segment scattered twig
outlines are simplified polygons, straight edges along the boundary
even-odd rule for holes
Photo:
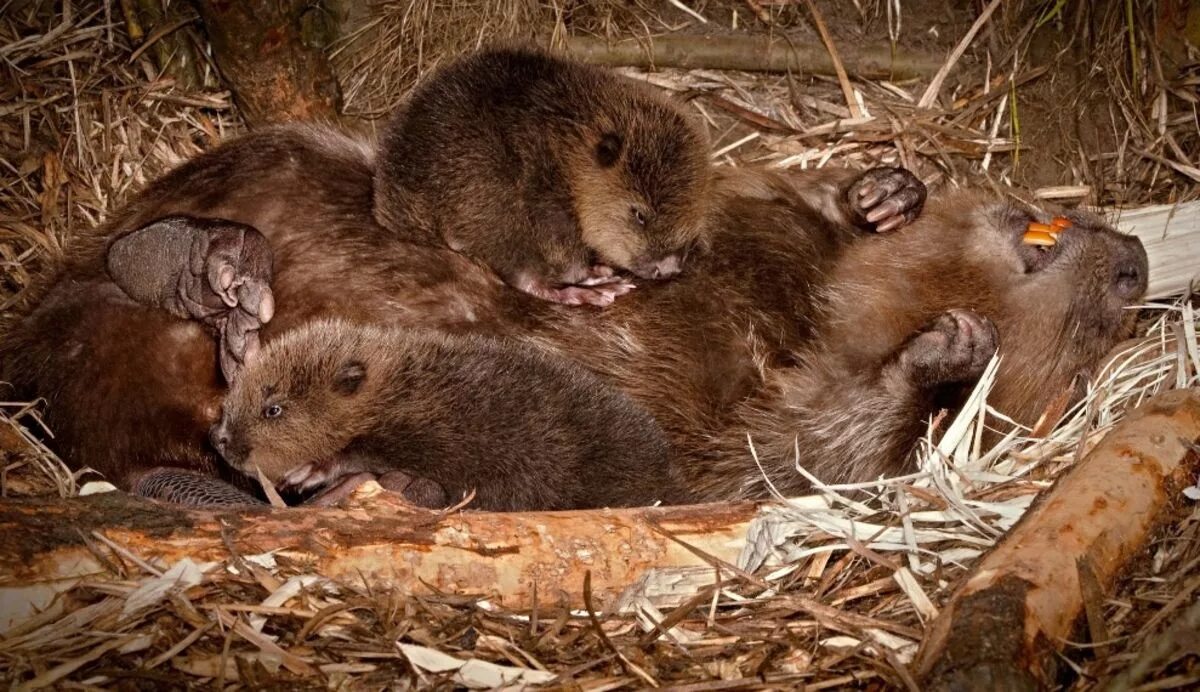
[[[979,31],[988,20],[997,7],[1001,4],[1002,0],[992,0],[957,45],[951,55],[937,72],[919,101],[917,105],[921,108],[930,108],[935,101],[944,81]]]
[[[837,49],[829,33],[821,14],[812,0],[804,0],[806,6],[811,14],[816,27],[829,56],[852,118],[862,118],[863,114]]]

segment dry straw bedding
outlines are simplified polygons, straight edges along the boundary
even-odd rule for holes
[[[991,369],[965,410],[930,434],[912,475],[853,489],[816,486],[813,496],[785,501],[756,526],[736,569],[716,570],[716,586],[701,588],[680,608],[660,609],[642,592],[624,598],[625,613],[591,614],[546,604],[533,613],[505,612],[482,595],[401,596],[328,581],[301,565],[268,555],[233,557],[221,564],[154,565],[95,538],[113,566],[112,579],[81,582],[34,619],[0,635],[0,677],[22,686],[154,688],[195,686],[396,688],[542,682],[591,690],[677,685],[695,690],[906,685],[915,644],[962,571],[1016,521],[1031,500],[1131,407],[1161,389],[1200,385],[1200,351],[1190,299],[1147,305],[1138,340],[1096,377],[1087,396],[1045,437],[1014,428],[985,404]],[[117,3],[9,3],[0,18],[0,260],[4,267],[0,306],[12,307],[33,275],[62,252],[73,228],[96,223],[146,180],[241,129],[228,95],[205,64],[202,86],[185,91],[127,36]],[[1019,22],[965,53],[963,65],[991,64],[976,83],[947,84],[935,109],[916,109],[927,84],[850,79],[848,93],[837,78],[781,76],[701,70],[629,71],[688,97],[711,127],[716,160],[729,166],[755,161],[782,167],[903,163],[934,184],[1019,182],[1021,91],[1040,77],[1016,47],[1031,37]],[[490,35],[519,33],[520,27],[541,21],[556,37],[582,31],[621,35],[635,21],[651,31],[702,29],[701,20],[669,3],[648,9],[640,4],[476,3],[379,3],[334,52],[351,113],[381,113],[427,64]],[[1101,79],[1112,94],[1112,125],[1126,134],[1111,151],[1079,153],[1040,194],[1097,203],[1177,202],[1197,198],[1195,100],[1196,70],[1166,81],[1146,29],[1138,28],[1138,73],[1120,36],[1099,42],[1095,55],[1111,61]],[[1192,604],[1200,584],[1199,513],[1181,501],[1178,522],[1150,547],[1118,592],[1102,605],[1111,639],[1098,645],[1068,645],[1064,662],[1077,673],[1067,685],[1086,689],[1121,670],[1156,679],[1159,689],[1196,683],[1196,660],[1169,653],[1153,658],[1171,628],[1200,620]],[[7,401],[0,430],[4,494],[76,493],[78,481],[41,443],[37,405]],[[708,24],[727,21],[733,5],[752,30],[790,30],[800,3],[685,3]],[[874,22],[912,4],[858,2]],[[992,450],[979,444],[985,424],[1013,432]],[[1036,19],[1069,24],[1069,13],[1049,14],[1059,3],[1044,3]],[[651,576],[651,587],[675,589],[688,575]],[[1120,15],[1108,11],[1095,22],[1119,28]],[[181,27],[203,49],[202,35],[193,23]],[[461,13],[462,22],[437,22],[444,12]],[[376,48],[356,52],[355,40]]]

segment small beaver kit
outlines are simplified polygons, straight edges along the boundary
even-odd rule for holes
[[[643,505],[678,500],[669,472],[669,446],[654,420],[630,399],[577,366],[526,347],[480,337],[447,335],[428,330],[359,326],[332,320],[311,322],[272,341],[241,373],[224,402],[222,420],[212,429],[212,443],[233,467],[251,473],[257,470],[285,489],[309,491],[362,472],[377,475],[384,486],[401,492],[415,504],[437,507],[456,502],[473,489],[477,493],[472,508],[501,511]]]
[[[381,145],[375,182],[375,214],[380,223],[394,232],[445,245],[485,263],[513,287],[543,299],[566,304],[607,305],[634,286],[622,272],[646,279],[665,279],[679,273],[690,251],[702,244],[711,174],[705,132],[683,110],[651,87],[599,68],[525,49],[492,49],[473,54],[436,72],[412,93],[390,122]]]

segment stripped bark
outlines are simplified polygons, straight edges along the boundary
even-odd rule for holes
[[[581,607],[584,574],[590,571],[593,597],[606,604],[651,567],[683,567],[709,564],[680,541],[716,559],[735,563],[759,505],[752,504],[530,513],[459,512],[447,514],[415,509],[371,482],[360,488],[344,507],[212,511],[186,510],[114,492],[68,500],[0,502],[0,598],[38,584],[51,584],[110,573],[119,555],[96,555],[96,533],[148,562],[170,565],[185,557],[198,561],[216,561],[271,552],[309,563],[314,573],[347,583],[410,593],[446,592],[486,595],[511,608],[530,608],[535,587],[542,603],[563,598],[572,606]]]
[[[673,67],[677,68],[833,74],[837,72],[830,55],[821,44],[794,44],[782,39],[745,36],[701,36],[667,35],[644,40],[629,39],[613,41],[587,36],[573,36],[566,39],[567,52],[577,59],[601,65],[649,68]],[[847,73],[862,78],[899,80],[933,75],[941,66],[942,60],[936,56],[898,51],[894,58],[888,45],[870,47],[839,46],[839,53]]]
[[[1068,640],[1084,603],[1077,563],[1087,562],[1101,586],[1109,589],[1127,561],[1140,553],[1170,504],[1195,477],[1200,461],[1192,445],[1200,438],[1200,389],[1165,393],[1136,410],[1048,491],[1001,543],[977,564],[926,634],[916,664],[925,689],[1042,689],[1054,681],[1055,652]]]

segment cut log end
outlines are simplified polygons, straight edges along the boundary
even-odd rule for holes
[[[1012,575],[1002,578],[992,588],[965,596],[958,605],[962,616],[947,621],[946,644],[928,673],[925,689],[950,691],[992,689],[997,690],[1032,691],[1045,688],[1050,683],[1037,674],[1046,668],[1041,661],[1021,661],[1027,654],[1025,626],[1027,622],[1026,599],[1031,583]]]
[[[1053,683],[1057,652],[1070,637],[1085,603],[1084,591],[1110,587],[1129,560],[1140,552],[1185,485],[1193,479],[1200,463],[1193,444],[1200,436],[1200,391],[1190,390],[1162,394],[1129,415],[1101,443],[1046,492],[996,548],[975,566],[930,628],[921,647],[916,665],[927,690],[1038,689]],[[1080,564],[1088,566],[1087,581],[1079,573]]]

